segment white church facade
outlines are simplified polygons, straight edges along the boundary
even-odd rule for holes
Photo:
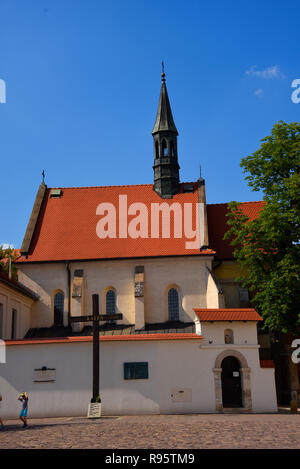
[[[216,217],[216,211],[223,208],[206,204],[205,183],[202,178],[192,183],[180,183],[177,149],[177,130],[174,123],[163,74],[157,117],[153,131],[154,149],[154,185],[66,188],[48,188],[44,182],[40,185],[18,259],[18,281],[14,285],[0,280],[0,306],[7,304],[7,312],[1,316],[2,339],[5,344],[6,361],[0,364],[0,387],[3,398],[3,417],[12,417],[16,411],[16,397],[23,389],[30,394],[30,417],[85,415],[91,398],[92,378],[92,328],[90,323],[82,322],[72,323],[72,317],[92,314],[92,295],[96,293],[100,299],[100,311],[106,315],[120,313],[122,320],[100,322],[100,389],[103,415],[153,413],[277,412],[277,405],[273,363],[260,360],[257,327],[260,317],[245,301],[242,289],[231,279],[218,278],[218,268],[230,268],[231,262],[226,256],[220,226],[226,222],[223,213]],[[11,336],[9,297],[18,287],[26,290],[17,292],[26,296],[26,321],[21,308],[15,307],[15,333]],[[251,203],[244,208],[257,215],[260,205]],[[166,219],[171,227],[170,233],[164,231],[167,226]],[[239,299],[235,299],[236,290],[241,292]],[[188,214],[190,227],[184,218]]]

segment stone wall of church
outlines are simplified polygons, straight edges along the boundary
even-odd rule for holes
[[[51,327],[54,323],[54,296],[57,291],[62,291],[64,294],[64,308],[65,312],[64,323],[67,326],[68,297],[68,280],[66,266],[64,263],[51,263],[47,264],[34,264],[22,267],[18,272],[18,278],[21,283],[26,286],[39,295],[39,300],[34,303],[32,307],[30,327]]]
[[[179,317],[181,321],[193,321],[194,317],[193,308],[219,307],[219,294],[213,279],[208,273],[208,268],[211,269],[212,258],[191,256],[189,257],[157,258],[150,259],[71,262],[69,266],[71,273],[71,283],[73,284],[75,271],[83,270],[84,281],[82,297],[72,297],[75,288],[71,286],[71,315],[92,314],[92,294],[98,293],[100,298],[100,311],[105,313],[105,294],[109,288],[115,289],[116,297],[116,313],[123,313],[123,323],[135,324],[135,270],[137,266],[144,266],[144,286],[143,284],[145,322],[150,323],[164,322],[168,320],[168,290],[172,287],[177,289],[179,297]],[[31,327],[49,327],[53,325],[54,311],[53,301],[55,292],[60,291],[64,293],[64,307],[65,313],[64,322],[66,326],[69,301],[68,273],[65,263],[24,264],[19,271],[19,280],[40,296],[40,301],[36,302],[33,306]]]

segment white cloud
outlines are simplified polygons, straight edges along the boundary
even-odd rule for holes
[[[275,66],[268,67],[262,70],[257,70],[257,65],[253,65],[255,66],[250,67],[250,69],[246,71],[246,75],[254,76],[260,78],[266,79],[279,78],[285,78],[285,77],[280,70],[278,66],[279,65],[273,65]]]
[[[264,93],[264,92],[262,88],[260,88],[254,91],[254,95],[259,97],[263,97]]]
[[[7,249],[9,248],[14,249],[14,246],[12,244],[6,243],[0,243],[0,245],[2,248],[3,249]]]

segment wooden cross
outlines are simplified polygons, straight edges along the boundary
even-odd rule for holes
[[[99,294],[92,294],[93,310],[93,314],[85,316],[78,316],[70,317],[70,322],[93,322],[93,392],[91,402],[96,402],[96,400],[99,395],[99,371],[100,367],[99,362],[99,321],[114,320],[118,320],[123,318],[122,314],[99,314]]]

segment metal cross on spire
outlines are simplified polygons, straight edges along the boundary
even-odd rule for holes
[[[164,65],[164,61],[162,61],[162,75],[161,73],[162,78],[162,82],[165,82],[165,78]]]

